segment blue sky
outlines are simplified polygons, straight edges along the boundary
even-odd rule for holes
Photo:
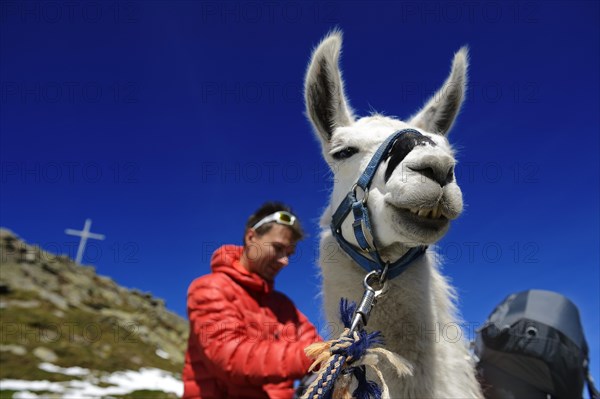
[[[446,258],[445,271],[459,291],[461,311],[469,326],[478,326],[507,294],[532,288],[553,290],[568,296],[579,307],[591,352],[592,374],[599,381],[600,343],[599,96],[599,7],[597,2],[348,2],[116,2],[47,3],[34,1],[1,3],[0,72],[0,224],[48,250],[76,255],[76,240],[64,234],[65,228],[82,228],[86,217],[93,220],[92,231],[106,235],[106,240],[91,243],[83,260],[123,285],[138,288],[165,299],[169,308],[184,316],[186,287],[194,278],[208,272],[211,252],[222,243],[240,243],[246,217],[265,200],[278,199],[292,204],[309,234],[291,266],[279,276],[277,283],[315,323],[320,323],[316,261],[319,216],[328,199],[329,175],[303,111],[302,81],[311,50],[333,26],[344,30],[342,66],[350,103],[360,116],[375,110],[403,118],[413,114],[446,78],[453,53],[462,45],[469,45],[471,57],[469,96],[449,138],[459,148],[457,176],[467,207],[438,248]]]

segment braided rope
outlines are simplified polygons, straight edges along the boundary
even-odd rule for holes
[[[320,365],[320,371],[317,377],[302,396],[303,399],[330,399],[333,394],[334,399],[351,397],[348,391],[352,373],[359,381],[359,386],[355,392],[360,392],[367,397],[372,396],[379,398],[381,392],[376,385],[364,378],[364,366],[355,367],[350,365],[362,358],[368,351],[368,347],[376,343],[381,343],[378,332],[369,334],[364,331],[350,333],[349,328],[345,328],[339,339],[311,345],[305,349],[307,356],[315,360],[310,367],[309,372]],[[333,386],[342,372],[349,375],[339,386]]]
[[[329,342],[324,344],[313,344],[306,349],[307,355],[310,355],[311,348],[316,353],[317,358],[310,367],[309,371],[312,371],[317,365],[321,364],[321,370],[317,378],[307,389],[301,399],[321,399],[330,398],[334,384],[339,375],[350,357],[341,353],[353,343],[353,338],[347,335],[349,329],[346,329],[339,340]]]
[[[389,390],[379,366],[380,361],[387,362],[392,369],[396,371],[398,377],[412,375],[412,367],[405,359],[383,348],[370,348],[375,344],[383,344],[380,332],[368,333],[360,327],[359,331],[351,331],[352,317],[357,307],[355,303],[342,298],[340,302],[340,316],[345,328],[338,339],[311,344],[305,349],[305,353],[313,362],[309,369],[309,373],[318,367],[319,371],[315,380],[308,387],[300,399],[349,399],[353,398],[362,399],[390,399]],[[366,367],[370,367],[377,376],[381,384],[381,388],[374,382],[366,379]],[[349,389],[353,376],[359,385],[351,395]]]

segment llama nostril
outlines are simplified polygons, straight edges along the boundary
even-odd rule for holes
[[[454,179],[454,166],[451,166],[446,177],[445,182],[445,183],[441,185],[443,186],[446,184],[451,183]]]
[[[435,175],[434,171],[432,167],[424,167],[422,168],[408,167],[412,170],[418,173],[419,173],[425,177],[435,181],[437,181]]]
[[[428,166],[429,167],[421,167],[417,168],[413,167],[408,168],[422,175],[423,176],[436,182],[442,187],[449,183],[453,181],[454,177],[454,168],[455,167],[451,166],[448,171],[442,170],[436,170],[432,167]]]

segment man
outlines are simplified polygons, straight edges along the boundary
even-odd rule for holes
[[[307,345],[321,340],[315,328],[285,295],[273,289],[275,276],[287,265],[298,241],[304,236],[298,220],[285,205],[278,203],[266,203],[251,216],[246,225],[243,247],[224,245],[213,254],[211,262],[212,273],[197,279],[191,284],[188,293],[188,314],[190,322],[190,332],[183,373],[184,399],[201,398],[257,398],[288,399],[293,397],[293,380],[302,378],[307,372],[310,362],[303,350]]]

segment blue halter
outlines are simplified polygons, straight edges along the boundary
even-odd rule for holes
[[[374,242],[373,235],[367,204],[369,188],[373,178],[380,164],[388,153],[397,139],[402,135],[409,132],[421,135],[421,133],[413,129],[405,129],[396,132],[384,141],[373,156],[365,170],[341,203],[333,215],[331,226],[332,233],[343,250],[367,272],[377,271],[381,273],[381,279],[397,277],[407,269],[411,262],[425,253],[427,246],[420,246],[412,248],[400,258],[391,264],[382,259]],[[341,230],[342,223],[352,210],[354,216],[353,229],[360,251],[343,237]],[[358,199],[356,193],[359,187],[363,193],[363,199]]]

